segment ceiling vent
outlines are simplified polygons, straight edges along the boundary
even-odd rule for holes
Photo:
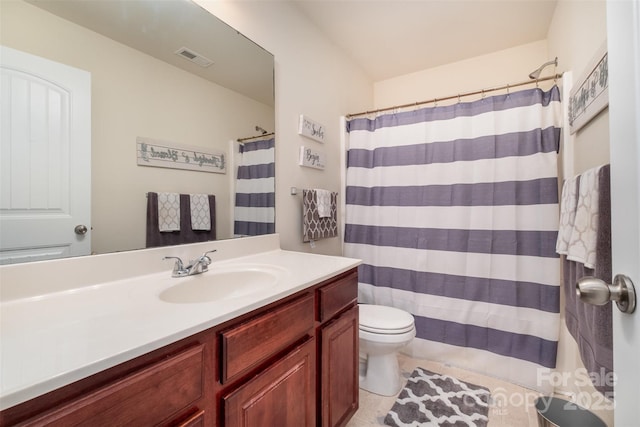
[[[194,51],[185,47],[181,47],[181,48],[174,52],[176,54],[192,62],[193,62],[202,67],[207,67],[213,64],[213,61]]]

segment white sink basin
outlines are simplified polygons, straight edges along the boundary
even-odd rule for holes
[[[280,279],[285,272],[283,269],[266,265],[236,265],[223,267],[211,265],[208,272],[183,278],[175,278],[176,284],[160,293],[159,298],[165,302],[182,304],[193,303],[201,303],[238,298],[267,290],[278,285]]]

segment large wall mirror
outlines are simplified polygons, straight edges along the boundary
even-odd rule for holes
[[[61,155],[73,167],[80,163],[90,166],[91,211],[87,234],[75,234],[76,241],[90,236],[90,254],[146,248],[147,193],[212,194],[216,199],[215,216],[216,239],[234,238],[246,233],[233,232],[238,165],[243,163],[239,140],[273,133],[275,128],[273,56],[190,0],[116,0],[94,1],[68,0],[2,0],[0,44],[11,49],[88,72],[90,76],[90,114],[84,123],[90,122],[90,160],[75,162],[72,152]],[[48,152],[30,160],[28,167],[11,165],[8,160],[25,153],[3,151],[2,217],[11,219],[12,202],[23,217],[46,209],[47,202],[33,202],[43,192],[56,193],[55,179],[45,179],[50,188],[42,190],[28,188],[29,172],[50,170],[47,158],[60,159],[50,143],[44,148],[29,148],[32,158],[35,151]],[[140,138],[170,147],[201,148],[202,152],[224,154],[225,173],[137,165]],[[13,238],[19,240],[36,239],[52,226],[43,221]],[[3,73],[2,108],[13,108],[8,94],[21,92],[19,85],[9,90]],[[13,226],[5,221],[0,232],[8,235]],[[71,103],[70,114],[75,114],[82,103]],[[45,259],[38,252],[22,260]],[[27,128],[36,126],[38,119],[28,118]],[[32,131],[26,139],[37,140],[38,129]],[[53,103],[58,95],[48,95],[44,104]],[[47,243],[34,240],[33,246],[47,247]],[[46,104],[43,110],[51,117],[52,109]],[[25,89],[27,100],[36,89]],[[73,207],[72,197],[64,203]],[[3,130],[3,144],[9,138]],[[275,188],[270,197],[273,206]]]

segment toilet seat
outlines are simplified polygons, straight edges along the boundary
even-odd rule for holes
[[[359,304],[359,330],[376,334],[389,335],[403,334],[414,330],[414,319],[412,315],[402,310],[392,307],[369,304]]]
[[[382,334],[386,335],[393,334],[402,334],[411,331],[415,326],[411,325],[401,329],[385,329],[368,327],[360,324],[359,330],[364,331],[376,334]]]

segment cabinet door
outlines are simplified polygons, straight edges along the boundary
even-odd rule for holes
[[[131,425],[142,426],[171,422],[166,420],[179,416],[181,412],[195,408],[197,401],[203,397],[205,388],[203,370],[205,346],[200,344],[195,346],[122,378],[113,383],[86,394],[79,398],[71,401],[60,407],[28,421],[23,425],[41,425],[67,427],[72,425],[101,426]]]
[[[359,387],[358,380],[359,346],[358,307],[355,306],[323,328],[321,332],[321,402],[322,408],[321,427],[327,427],[344,426],[358,408]]]
[[[315,339],[311,338],[257,376],[253,378],[233,392],[223,397],[225,427],[263,427],[267,426],[290,427],[315,427]]]

